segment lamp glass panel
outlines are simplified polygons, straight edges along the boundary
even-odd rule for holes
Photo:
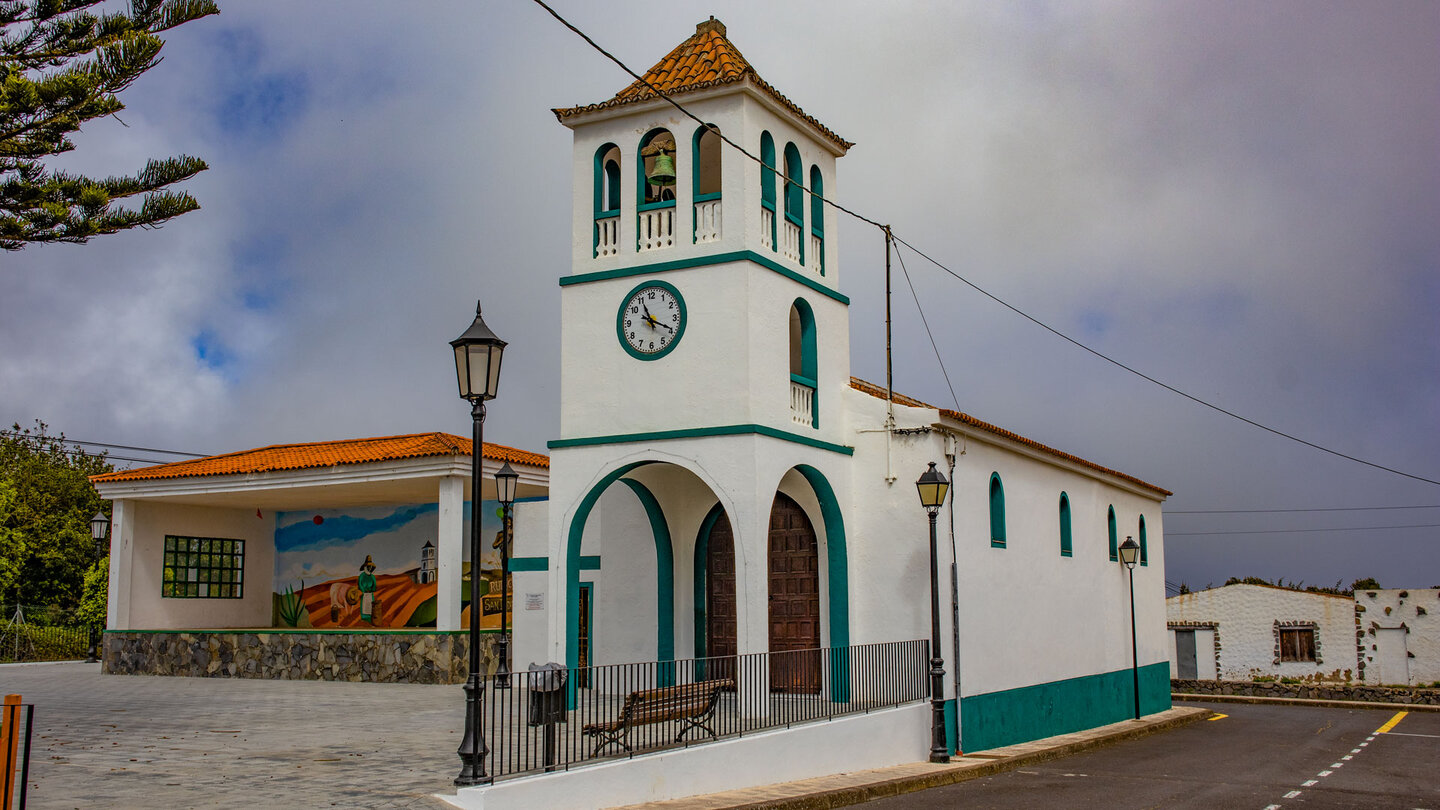
[[[490,346],[487,361],[488,384],[485,390],[488,398],[494,398],[498,393],[498,384],[504,347],[503,343]]]
[[[1139,547],[1131,538],[1127,538],[1125,542],[1119,547],[1119,555],[1123,564],[1128,566],[1132,566],[1136,563],[1138,555]]]
[[[469,376],[467,368],[467,352],[463,345],[453,346],[454,350],[460,397],[469,399],[470,393],[467,389],[467,384],[469,380]]]

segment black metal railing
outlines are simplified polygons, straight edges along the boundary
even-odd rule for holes
[[[928,698],[928,640],[916,640],[831,648],[565,669],[554,664],[549,671],[514,672],[508,689],[485,683],[484,735],[490,751],[485,770],[494,778],[565,769],[592,760],[634,755],[901,705]]]
[[[34,708],[33,704],[22,704],[17,701],[15,696],[10,696],[0,708],[0,772],[0,807],[4,810],[25,810],[27,802],[29,766]]]
[[[55,608],[0,606],[0,663],[72,660],[85,658],[92,629],[76,620],[72,611]]]

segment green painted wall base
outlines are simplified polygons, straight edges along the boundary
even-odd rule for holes
[[[980,751],[1100,726],[1133,718],[1134,712],[1131,668],[1121,670],[961,698],[960,738],[964,752]],[[1147,715],[1171,708],[1168,661],[1139,667],[1141,715]]]

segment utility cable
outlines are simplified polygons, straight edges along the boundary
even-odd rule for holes
[[[891,234],[893,240],[904,245],[937,267],[986,297],[1086,352],[1195,403],[1270,433],[1320,451],[1349,461],[1411,479],[1439,486],[1440,481],[1409,473],[1337,451],[1270,427],[1208,402],[1163,382],[1104,354],[1059,331],[980,287],[906,241]],[[778,174],[778,170],[744,148],[707,122],[695,115],[597,43],[591,37],[567,20],[543,0],[532,0],[556,20],[581,38],[595,50],[684,115],[714,133],[724,142],[749,159]],[[861,214],[812,191],[802,183],[795,183],[787,177],[786,181],[834,208],[888,233],[889,229],[876,220]]]
[[[903,255],[897,250],[895,254],[902,268],[902,272],[916,304],[919,315],[928,337],[949,389],[957,411],[961,410],[957,396],[935,339],[930,329],[918,296],[903,259]]]
[[[0,429],[0,435],[18,438],[40,438],[57,443],[120,449],[171,455],[189,456],[195,458],[203,458],[207,455],[179,451],[175,451],[144,447],[76,440],[62,437],[39,436],[32,434]]]
[[[975,284],[896,235],[894,239],[943,271],[988,298],[1056,336],[1101,359],[1188,400],[1257,428],[1317,450],[1360,464],[1415,480],[1440,486],[1440,481],[1409,473],[1337,451],[1270,427],[1208,402],[1159,380],[1090,347],[1048,325]]]
[[[1413,525],[1378,526],[1304,529],[1200,532],[1165,532],[1165,537],[1236,535],[1270,534],[1306,533],[1329,532],[1353,532],[1400,529],[1440,528],[1440,524],[1419,524]]]

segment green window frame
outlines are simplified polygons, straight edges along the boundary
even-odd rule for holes
[[[784,152],[785,183],[784,188],[784,217],[800,231],[800,238],[797,246],[798,260],[801,265],[805,265],[805,246],[803,213],[804,166],[798,149],[793,142],[786,144]]]
[[[1003,486],[1001,479],[997,472],[992,472],[989,483],[989,508],[991,547],[1000,548],[1006,547],[1005,509]]]
[[[1142,514],[1139,518],[1138,529],[1140,550],[1139,551],[1139,564],[1142,566],[1148,566],[1148,547],[1146,525],[1144,516]]]
[[[819,241],[819,255],[811,258],[818,270],[821,276],[825,276],[824,241],[824,223],[823,176],[817,164],[810,167],[810,179],[811,209],[810,214],[812,235]]]
[[[166,535],[162,563],[162,598],[201,598],[240,599],[244,597],[244,540],[231,538],[214,538]]]
[[[761,133],[760,155],[762,164],[761,171],[761,207],[775,213],[776,207],[775,201],[776,195],[776,152],[773,138],[767,130]],[[770,245],[773,252],[778,252],[777,229],[775,219],[772,215],[771,220]]]
[[[1060,551],[1062,557],[1073,557],[1071,521],[1071,508],[1067,493],[1061,491],[1059,503],[1059,517]]]
[[[819,429],[819,402],[817,340],[815,320],[812,308],[804,298],[797,298],[792,304],[793,318],[799,322],[798,346],[793,344],[790,349],[792,360],[798,353],[800,362],[798,368],[791,366],[790,381],[811,388],[811,429]],[[797,337],[792,332],[792,341]]]
[[[1109,561],[1119,561],[1116,517],[1113,505],[1109,505],[1107,519],[1108,525],[1108,543]]]

